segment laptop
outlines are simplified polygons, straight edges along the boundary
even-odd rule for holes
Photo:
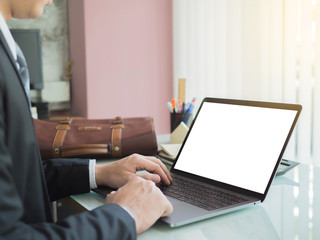
[[[174,182],[169,186],[159,186],[173,206],[173,212],[168,216],[160,219],[171,227],[176,227],[244,208],[263,202],[267,194],[295,125],[302,109],[302,105],[215,98],[204,98],[170,171]]]

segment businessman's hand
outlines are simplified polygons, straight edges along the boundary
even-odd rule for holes
[[[114,203],[119,205],[123,207],[130,212],[134,219],[136,224],[136,228],[137,234],[141,233],[146,230],[150,227],[161,217],[169,215],[172,212],[173,208],[171,204],[168,200],[156,186],[154,182],[137,177],[133,177],[127,184],[120,188],[115,192],[109,194],[106,199],[106,203]]]
[[[158,159],[154,157],[148,157],[137,154],[133,154],[125,158],[111,163],[96,165],[95,170],[96,184],[99,186],[107,186],[115,188],[118,188],[124,185],[132,178],[137,176],[137,175],[145,179],[150,180],[156,183],[160,182],[161,179],[164,184],[168,185],[172,182],[172,178],[169,171],[163,163]],[[138,170],[146,170],[149,172],[145,172],[137,174]]]

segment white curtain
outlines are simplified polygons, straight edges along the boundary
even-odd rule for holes
[[[196,96],[198,105],[205,96],[284,102],[303,104],[303,110],[294,133],[285,154],[286,158],[320,166],[320,0],[173,0],[174,65],[174,92],[176,98],[178,93],[178,78],[186,78],[186,98],[189,100]]]

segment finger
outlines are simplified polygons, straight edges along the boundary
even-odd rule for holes
[[[171,177],[169,171],[162,168],[161,166],[154,158],[150,157],[146,157],[142,158],[139,158],[139,162],[138,166],[142,167],[141,168],[140,170],[142,170],[143,169],[148,171],[159,175],[163,182],[167,185],[169,185],[171,182],[169,176]],[[150,161],[146,161],[146,159],[148,160]]]
[[[159,183],[161,180],[160,176],[156,174],[148,173],[142,173],[137,176],[139,176],[143,178],[144,179],[153,181],[155,183]]]
[[[114,191],[110,192],[110,193],[105,196],[107,197],[112,197],[115,193],[115,191]]]
[[[166,199],[167,203],[165,206],[165,208],[164,212],[161,217],[163,217],[167,216],[173,212],[173,207],[171,203]]]
[[[107,203],[111,202],[114,196],[115,192],[116,191],[112,191],[112,192],[106,195],[105,202]]]
[[[160,159],[153,157],[145,157],[149,160],[159,165],[164,172],[167,176],[170,182],[172,182],[172,178],[170,172]]]

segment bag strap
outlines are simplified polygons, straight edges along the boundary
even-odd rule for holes
[[[73,118],[71,118],[67,117],[67,118],[61,121],[60,122],[56,127],[57,132],[56,133],[53,143],[52,150],[52,154],[53,158],[57,158],[62,157],[61,149],[60,149],[63,145],[64,140],[67,133],[70,129],[70,125],[72,122]]]
[[[112,156],[115,157],[121,157],[121,150],[122,152],[121,142],[122,130],[124,127],[124,123],[121,117],[115,117],[113,122],[111,126],[112,130],[111,139],[111,148]]]
[[[65,158],[72,157],[76,157],[74,156],[80,157],[84,156],[86,157],[94,155],[104,156],[104,157],[108,156],[108,145],[106,144],[80,144],[82,145],[66,146],[60,147],[61,157]]]

